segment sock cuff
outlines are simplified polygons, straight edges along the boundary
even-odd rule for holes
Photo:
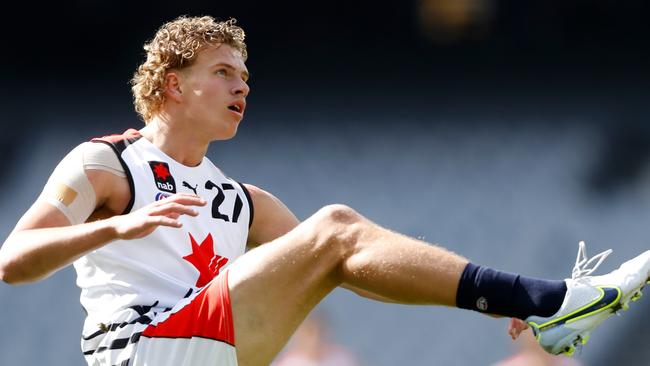
[[[460,278],[457,291],[456,298],[456,307],[464,309],[475,310],[475,303],[473,293],[473,284],[474,280],[477,276],[477,272],[480,270],[480,266],[473,263],[469,262],[464,269]]]

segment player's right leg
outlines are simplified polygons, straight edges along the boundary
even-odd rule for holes
[[[408,304],[436,304],[456,306],[458,298],[478,296],[483,292],[490,293],[495,314],[510,316],[514,314],[542,315],[536,312],[543,308],[548,311],[548,302],[558,301],[556,295],[540,288],[555,288],[558,282],[562,284],[561,296],[553,311],[542,316],[573,314],[589,307],[593,300],[587,297],[584,289],[578,289],[573,282],[538,280],[510,274],[478,266],[478,271],[468,271],[469,266],[467,260],[444,249],[409,238],[380,227],[345,206],[336,205],[324,208],[287,234],[244,255],[231,266],[229,287],[232,303],[238,359],[241,365],[259,365],[268,364],[315,305],[335,287],[344,284],[373,293],[397,302]],[[613,306],[626,304],[647,280],[650,275],[650,250],[622,267],[617,274],[608,277],[620,290],[621,296]],[[575,319],[578,334],[590,331],[598,324],[599,313],[591,311]],[[568,338],[556,338],[549,341],[559,348]],[[539,292],[541,300],[531,306],[535,299],[527,297],[532,292]],[[509,299],[499,305],[500,297],[515,300],[513,305]],[[601,282],[597,281],[588,285],[593,289]],[[508,294],[514,291],[524,296]]]

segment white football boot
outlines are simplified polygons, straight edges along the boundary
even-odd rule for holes
[[[525,321],[530,325],[537,340],[546,351],[552,354],[564,354],[569,356],[573,354],[576,348],[586,344],[593,329],[610,316],[620,310],[628,310],[630,301],[637,301],[642,295],[641,291],[646,284],[650,283],[650,250],[624,263],[617,269],[608,274],[600,276],[590,276],[613,250],[608,250],[588,259],[586,254],[585,245],[581,240],[575,266],[572,272],[572,279],[566,279],[567,292],[563,302],[557,313],[549,317],[530,316]]]

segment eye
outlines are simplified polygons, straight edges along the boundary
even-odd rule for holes
[[[227,76],[228,74],[228,73],[227,69],[218,69],[215,73],[216,75],[223,76]]]

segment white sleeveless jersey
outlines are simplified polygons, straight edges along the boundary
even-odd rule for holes
[[[88,313],[83,333],[93,332],[101,324],[113,324],[114,316],[125,309],[156,309],[160,311],[171,308],[182,299],[189,296],[204,286],[238,257],[244,253],[250,224],[253,217],[253,209],[249,194],[243,186],[224,175],[207,157],[197,167],[188,167],[178,163],[157,148],[135,130],[128,130],[125,134],[92,140],[99,143],[107,143],[114,149],[123,165],[131,187],[131,202],[124,213],[136,210],[155,201],[176,193],[195,193],[208,203],[202,207],[192,207],[200,213],[197,217],[181,216],[182,228],[158,227],[152,234],[140,239],[115,241],[87,254],[74,262],[77,275],[77,284],[81,289],[81,303]]]

